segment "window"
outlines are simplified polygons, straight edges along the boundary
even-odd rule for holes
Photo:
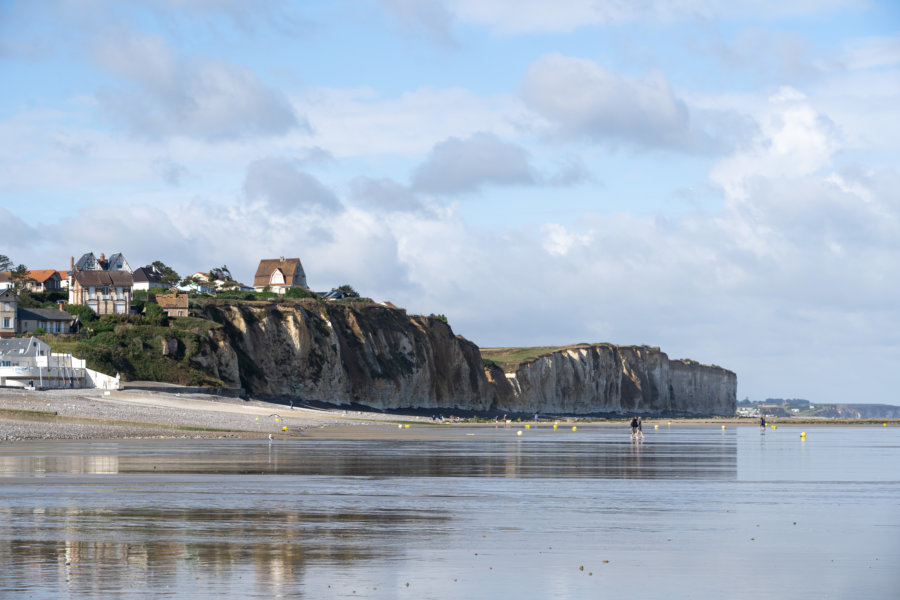
[[[6,329],[10,329],[11,327],[11,318],[7,317],[3,317],[3,328]]]
[[[11,305],[9,302],[5,302],[4,305],[4,310],[6,311],[10,311],[11,309]]]

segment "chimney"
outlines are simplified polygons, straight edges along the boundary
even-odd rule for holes
[[[101,252],[101,254],[99,260],[101,264],[105,263],[105,254]]]
[[[283,263],[285,259],[284,258],[282,255],[280,258],[280,262],[282,262]]]
[[[60,311],[64,311],[64,303],[63,301],[59,301],[59,309]]]

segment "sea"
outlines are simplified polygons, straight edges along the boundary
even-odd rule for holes
[[[24,442],[0,445],[0,598],[70,599],[129,598],[261,598],[490,599],[687,598],[900,599],[900,426],[779,426],[762,430],[749,426],[675,425],[662,421],[644,423],[645,439],[633,442],[626,427],[552,424],[497,426],[369,426],[366,435],[266,440],[149,440]]]

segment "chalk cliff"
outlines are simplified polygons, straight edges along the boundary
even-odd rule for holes
[[[653,414],[734,415],[736,403],[736,374],[725,369],[684,360],[671,360],[656,347],[597,344],[563,348],[523,362],[512,373],[504,374],[510,390],[498,395],[497,409],[506,411],[575,414],[630,413]],[[502,389],[503,384],[495,373],[492,377]]]
[[[455,335],[443,319],[407,315],[405,311],[374,304],[342,304],[300,300],[279,304],[213,301],[201,305],[202,316],[223,326],[210,332],[211,340],[192,362],[232,386],[241,386],[251,394],[299,398],[338,404],[356,403],[382,409],[413,408],[556,414],[587,414],[616,413],[722,415],[735,414],[736,378],[733,372],[688,361],[673,361],[657,348],[600,344],[559,349],[520,364],[514,373],[505,373],[495,365],[484,366],[476,344]]]
[[[288,304],[208,303],[203,308],[203,316],[224,326],[223,342],[212,354],[199,359],[207,367],[217,366],[216,376],[232,385],[241,386],[253,394],[292,397],[338,404],[358,403],[381,409],[409,408],[452,408],[479,411],[490,410],[492,396],[477,347],[473,343],[454,335],[450,327],[440,319],[421,316],[408,316],[405,311],[372,304],[349,305],[305,300]]]

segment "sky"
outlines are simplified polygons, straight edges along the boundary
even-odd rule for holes
[[[0,0],[0,253],[33,269],[67,269],[70,256],[122,252],[133,268],[160,259],[183,275],[227,264],[236,279],[250,284],[260,258],[299,257],[315,292],[349,284],[365,296],[406,307],[411,314],[445,314],[455,332],[483,347],[606,342],[658,346],[670,356],[728,367],[738,376],[738,399],[804,398],[814,402],[900,402],[895,381],[900,360],[900,5],[890,0],[641,0],[333,0],[329,2],[214,0]]]

